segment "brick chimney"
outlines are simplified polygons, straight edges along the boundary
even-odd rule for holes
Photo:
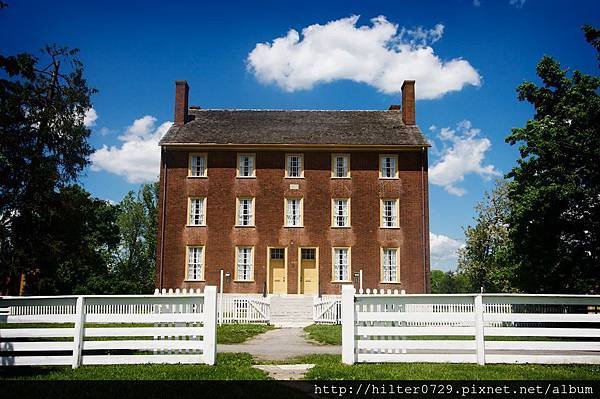
[[[180,126],[184,125],[188,119],[188,101],[189,87],[186,80],[179,80],[175,82],[176,87],[175,100],[175,105],[174,124]]]
[[[401,88],[402,92],[402,120],[405,125],[416,125],[415,106],[415,80],[405,80],[403,83]]]

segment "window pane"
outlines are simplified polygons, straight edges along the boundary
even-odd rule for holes
[[[284,259],[284,249],[282,248],[272,248],[270,251],[271,259]]]
[[[190,200],[189,221],[189,225],[204,225],[205,221],[204,208],[205,198],[194,198]]]
[[[337,156],[335,157],[334,168],[334,176],[337,177],[347,177],[348,175],[348,157],[344,156]]]
[[[188,247],[188,265],[187,278],[190,280],[200,280],[202,277],[202,266],[203,268],[202,259],[203,247]]]
[[[301,203],[301,199],[287,199],[287,207],[286,222],[287,226],[301,226],[302,222]]]
[[[340,281],[348,281],[348,249],[340,248],[334,249],[334,279]]]
[[[348,204],[348,200],[334,200],[334,226],[339,227],[345,227],[349,226],[349,220]]]
[[[238,220],[238,225],[245,226],[252,226],[254,221],[253,216],[253,199],[249,199],[239,199]]]
[[[397,249],[383,249],[383,282],[397,282]]]
[[[288,156],[288,176],[291,177],[301,177],[301,158],[300,156],[292,155],[293,156]]]
[[[241,155],[239,159],[240,171],[240,176],[246,177],[250,177],[254,175],[254,157],[249,155]]]
[[[252,275],[252,248],[248,247],[238,248],[237,261],[237,280],[250,280]]]
[[[384,227],[397,227],[397,216],[396,212],[397,204],[397,200],[383,200],[383,211],[382,213],[383,223],[382,223]]]
[[[205,176],[206,174],[206,157],[204,156],[200,156],[194,155],[196,156],[192,156],[191,175],[194,176]]]
[[[301,252],[301,259],[306,260],[314,260],[316,256],[316,250],[311,248],[307,248],[309,249],[302,249]]]

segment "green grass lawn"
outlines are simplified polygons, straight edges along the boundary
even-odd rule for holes
[[[252,337],[266,332],[275,328],[273,325],[254,324],[224,324],[217,327],[217,344],[232,344],[241,343]]]
[[[185,365],[179,364],[169,365],[165,364],[131,365],[83,366],[74,370],[69,367],[0,367],[0,379],[66,380],[256,380],[267,379],[267,375],[260,370],[251,367],[253,363],[251,355],[244,353],[218,353],[215,366],[204,365]]]
[[[558,380],[569,379],[594,380],[600,379],[600,365],[519,365],[497,364],[481,366],[474,364],[395,363],[379,364],[365,364],[345,365],[341,363],[341,355],[311,355],[293,359],[293,363],[314,363],[315,367],[309,370],[304,379],[311,380],[408,380],[468,380],[472,379],[481,380],[545,380],[554,379]]]
[[[341,345],[341,325],[314,324],[304,328],[304,331],[308,333],[308,337],[309,339],[320,343],[334,345]]]

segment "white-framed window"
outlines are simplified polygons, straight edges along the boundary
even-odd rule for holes
[[[382,248],[382,256],[381,263],[382,269],[381,273],[382,277],[382,282],[387,283],[396,283],[399,281],[398,276],[398,248]]]
[[[350,248],[333,248],[333,281],[350,281]]]
[[[188,177],[207,177],[207,153],[190,153],[189,157],[188,170]]]
[[[302,154],[286,154],[286,169],[285,178],[300,178],[304,177],[304,163]]]
[[[380,155],[380,166],[379,177],[383,179],[394,179],[398,178],[398,155]]]
[[[249,247],[241,246],[236,248],[236,273],[235,280],[240,281],[252,281],[253,279],[254,252],[254,247],[247,246]]]
[[[247,197],[245,198],[237,198],[237,213],[236,218],[237,222],[237,226],[254,226],[254,198]]]
[[[237,177],[248,178],[255,177],[255,160],[256,156],[252,153],[238,153],[237,168]]]
[[[194,198],[189,198],[188,205],[188,226],[206,226],[206,198],[202,197],[196,197]]]
[[[350,227],[350,199],[332,199],[332,227]]]
[[[285,207],[285,223],[286,227],[303,227],[303,198],[286,198],[285,201],[286,202]]]
[[[392,228],[399,227],[399,199],[381,199],[381,227],[386,228]]]
[[[186,280],[191,281],[202,281],[204,278],[204,247],[200,246],[187,246]]]
[[[332,178],[350,178],[350,154],[332,154]]]

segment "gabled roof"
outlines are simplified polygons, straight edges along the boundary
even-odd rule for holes
[[[328,111],[288,110],[215,110],[189,109],[189,122],[181,126],[173,125],[158,144],[162,145],[195,144],[254,144],[267,145],[271,144],[302,145],[375,145],[430,146],[417,125],[405,125],[402,121],[402,114],[398,111]]]

